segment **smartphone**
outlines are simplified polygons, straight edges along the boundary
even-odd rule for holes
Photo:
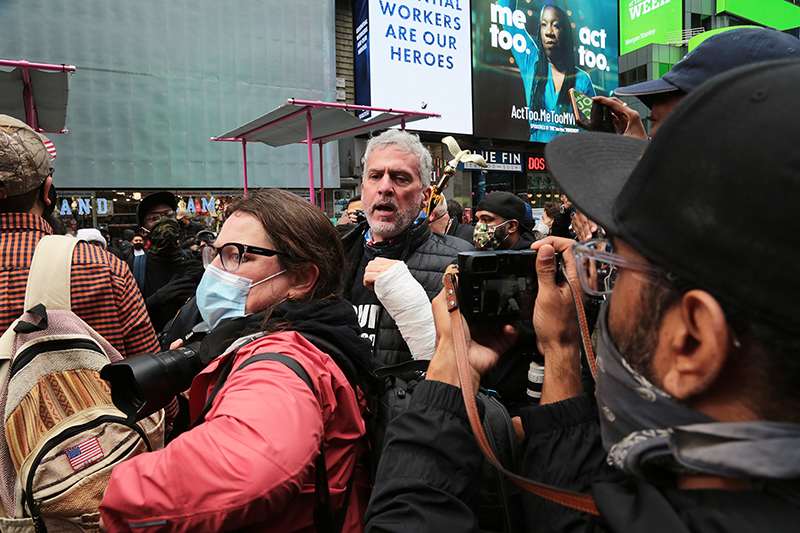
[[[587,130],[592,131],[591,124],[591,112],[594,101],[593,99],[581,92],[573,88],[569,88],[569,95],[573,112],[577,125]]]
[[[614,125],[610,108],[575,89],[571,88],[569,91],[570,100],[576,122],[580,127],[589,131],[596,131],[614,133],[619,133]]]

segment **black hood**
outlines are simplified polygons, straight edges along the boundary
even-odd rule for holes
[[[321,338],[325,341],[336,346],[349,357],[357,361],[365,368],[371,371],[374,367],[372,360],[372,345],[366,338],[361,337],[361,329],[353,305],[345,300],[336,299],[307,303],[289,302],[280,304],[274,308],[267,322],[267,328],[275,328],[279,330],[286,324],[289,329],[300,333],[307,332]]]
[[[276,305],[271,311],[265,327],[264,320],[268,311],[262,312],[232,320],[224,321],[206,336],[199,349],[199,358],[206,364],[219,355],[236,339],[265,329],[269,331],[282,331],[287,330],[309,333],[320,338],[337,347],[349,357],[358,362],[364,368],[370,371],[374,369],[371,343],[361,336],[361,331],[353,305],[345,300],[336,299],[307,303],[290,301]]]

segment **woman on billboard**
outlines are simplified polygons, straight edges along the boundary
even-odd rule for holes
[[[518,65],[528,99],[530,132],[530,141],[547,142],[562,132],[565,125],[574,127],[569,97],[569,89],[574,88],[590,96],[596,96],[589,74],[576,67],[572,26],[568,14],[554,3],[547,3],[541,8],[539,18],[539,30],[533,39],[525,29],[521,29],[512,24],[504,24],[504,28],[514,37],[522,34],[526,43],[526,50],[520,52],[515,45],[511,48]],[[509,7],[513,0],[498,0],[498,6]]]

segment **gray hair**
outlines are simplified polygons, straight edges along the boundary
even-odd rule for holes
[[[362,180],[366,171],[371,153],[374,149],[394,146],[400,150],[414,155],[419,160],[419,167],[418,171],[422,186],[424,188],[429,186],[432,172],[432,157],[429,151],[422,143],[417,135],[408,132],[404,130],[394,129],[390,129],[377,136],[370,138],[366,146],[362,176]]]

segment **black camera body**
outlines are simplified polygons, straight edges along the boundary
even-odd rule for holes
[[[535,267],[537,252],[532,250],[504,250],[500,251],[478,251],[462,252],[458,254],[458,303],[461,313],[470,324],[493,323],[506,323],[518,320],[528,320],[532,318],[538,284]]]
[[[356,220],[356,224],[359,224],[365,221],[366,221],[365,211],[361,210],[357,210],[356,212],[355,210]]]

